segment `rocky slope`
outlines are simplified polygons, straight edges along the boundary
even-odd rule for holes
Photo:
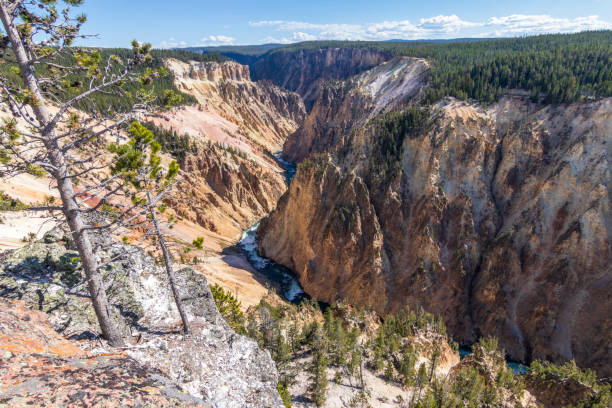
[[[303,97],[306,107],[310,110],[317,98],[320,85],[326,80],[339,80],[344,79],[376,66],[389,59],[392,54],[363,48],[332,48],[304,49],[295,51],[287,50],[275,50],[267,53],[261,58],[252,64],[252,75],[255,80],[267,79],[284,88],[298,93]]]
[[[188,154],[183,165],[185,177],[180,189],[184,194],[172,202],[181,216],[223,237],[234,240],[240,236],[241,231],[271,211],[286,188],[284,176],[272,153],[280,151],[287,136],[295,130],[303,120],[305,112],[300,96],[280,89],[267,81],[251,82],[248,67],[234,62],[186,63],[169,58],[164,63],[173,74],[178,89],[194,96],[198,101],[198,105],[182,107],[154,120],[155,125],[183,135],[188,135],[197,146],[197,152]]]
[[[481,335],[496,335],[511,357],[525,362],[542,357],[558,361],[574,358],[582,366],[595,368],[602,376],[610,376],[612,364],[611,269],[608,145],[612,127],[612,100],[557,106],[535,105],[519,98],[507,98],[487,108],[450,99],[442,101],[427,111],[411,111],[368,122],[376,113],[398,109],[419,90],[413,86],[402,87],[404,83],[418,84],[424,63],[413,61],[398,72],[391,69],[399,63],[395,60],[321,93],[303,126],[287,143],[287,157],[303,161],[288,192],[281,200],[276,211],[261,224],[259,237],[262,254],[294,270],[307,293],[329,303],[339,299],[373,307],[381,313],[398,311],[404,304],[421,305],[427,310],[443,316],[453,337],[468,344]]]
[[[214,141],[224,144],[234,145],[228,138],[238,139],[235,145],[249,152],[249,148],[259,145],[271,151],[279,151],[286,136],[294,131],[304,118],[305,112],[299,96],[294,93],[286,91],[267,81],[254,82],[250,80],[249,67],[231,61],[221,62],[194,62],[186,63],[173,59],[167,59],[164,64],[172,72],[178,89],[194,96],[198,102],[197,110],[203,113],[195,115],[191,112],[177,113],[177,118],[184,133],[197,137],[204,136]]]
[[[254,341],[235,333],[218,312],[204,276],[189,269],[177,271],[178,285],[192,325],[192,334],[184,337],[180,331],[180,322],[164,271],[140,250],[124,246],[103,235],[97,235],[95,245],[101,264],[113,315],[129,345],[120,356],[106,355],[107,351],[98,340],[88,342],[92,354],[83,361],[75,359],[80,353],[51,331],[45,348],[34,348],[43,362],[60,356],[65,367],[61,379],[52,376],[42,368],[38,371],[31,369],[36,387],[19,387],[13,379],[16,374],[13,362],[2,360],[2,375],[8,388],[1,389],[0,400],[7,398],[36,398],[36,393],[45,390],[67,399],[72,390],[89,393],[95,398],[104,398],[103,390],[80,390],[79,382],[82,377],[73,375],[79,367],[94,365],[88,376],[98,371],[102,378],[109,378],[108,387],[112,385],[111,381],[133,383],[134,397],[152,401],[147,395],[162,387],[176,390],[176,395],[158,396],[161,401],[182,396],[188,402],[221,407],[277,407],[283,405],[276,390],[277,372],[269,353],[260,349]],[[59,228],[47,233],[42,241],[34,242],[20,249],[3,253],[0,274],[0,297],[7,299],[20,299],[27,308],[47,312],[52,327],[63,336],[75,340],[96,340],[99,329],[87,292],[86,283],[69,235]],[[119,390],[108,396],[124,407],[127,402],[121,391],[125,385],[119,385]],[[33,351],[19,350],[20,358],[32,355]],[[16,327],[23,332],[28,332],[26,327]],[[2,336],[10,334],[3,327]],[[62,384],[63,392],[54,388]],[[25,338],[24,344],[32,344]]]
[[[418,95],[423,86],[428,65],[425,60],[410,58],[397,58],[345,81],[329,81],[321,85],[320,94],[315,103],[312,111],[299,129],[286,140],[283,151],[283,158],[297,163],[310,154],[323,152],[343,144],[346,138],[350,137],[352,129],[363,126],[377,114],[391,111],[402,103]]]
[[[68,406],[76,404],[86,404],[90,406],[123,407],[128,401],[135,406],[178,407],[187,406],[210,407],[206,402],[183,392],[158,370],[143,365],[120,351],[110,353],[88,352],[79,347],[78,343],[66,340],[51,327],[45,313],[28,309],[23,302],[0,300],[0,401],[7,406],[42,406],[44,400],[55,406]]]

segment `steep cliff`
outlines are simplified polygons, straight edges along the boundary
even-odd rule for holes
[[[300,161],[311,153],[323,152],[344,143],[345,138],[350,137],[351,129],[363,126],[377,114],[391,111],[402,103],[417,96],[423,87],[428,65],[425,60],[409,58],[396,58],[346,81],[329,81],[321,85],[320,93],[313,107],[312,112],[305,120],[300,128],[286,140],[283,151],[283,157],[294,162]]]
[[[268,81],[251,82],[248,67],[234,62],[196,62],[186,63],[169,58],[164,63],[174,75],[177,88],[195,97],[199,105],[179,108],[153,121],[155,125],[188,136],[197,147],[197,152],[187,154],[183,166],[185,176],[180,188],[182,195],[173,196],[170,200],[181,216],[223,237],[234,239],[240,236],[241,231],[272,210],[286,187],[282,171],[271,154],[280,150],[287,136],[298,128],[306,113],[300,95],[282,90]]]
[[[287,141],[287,157],[302,161],[289,191],[269,218],[263,221],[258,235],[262,253],[294,270],[307,293],[329,303],[342,298],[358,304],[372,306],[382,313],[398,311],[404,304],[417,305],[444,317],[451,333],[460,341],[470,343],[482,335],[495,335],[512,358],[526,362],[539,357],[560,361],[573,358],[582,366],[592,367],[608,377],[612,366],[612,328],[610,288],[612,284],[608,182],[607,146],[612,129],[612,100],[557,106],[535,105],[519,98],[507,98],[487,108],[446,98],[431,108],[403,108],[400,102],[418,94],[418,89],[399,85],[409,77],[417,85],[420,69],[409,75],[387,75],[397,62],[393,61],[321,93],[303,127]],[[387,83],[383,88],[398,92],[369,92],[376,83]],[[401,111],[385,115],[373,115],[390,110]]]
[[[251,82],[248,66],[229,61],[220,63],[214,62],[194,62],[186,63],[173,59],[167,59],[164,64],[173,74],[178,89],[195,97],[198,102],[197,111],[203,112],[199,115],[191,112],[177,113],[178,119],[185,122],[179,125],[187,129],[185,133],[197,136],[202,133],[214,141],[226,144],[227,133],[243,142],[242,147],[246,148],[250,144],[259,144],[274,152],[279,149],[287,135],[293,132],[305,116],[303,105],[298,95],[281,89],[268,81]],[[190,116],[194,116],[193,122],[189,122]],[[217,125],[217,132],[212,128]]]
[[[306,106],[309,110],[317,98],[320,85],[325,81],[345,79],[376,66],[391,58],[391,53],[363,48],[351,48],[347,47],[331,48],[319,48],[294,50],[274,50],[265,54],[258,60],[252,64],[252,75],[255,80],[268,79],[280,87],[299,93],[303,98]]]

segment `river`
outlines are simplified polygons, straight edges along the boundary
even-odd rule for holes
[[[259,222],[258,222],[243,232],[241,239],[238,244],[238,247],[251,265],[255,269],[263,275],[280,286],[280,294],[287,300],[293,303],[298,303],[308,298],[295,277],[291,270],[267,258],[260,256],[258,252],[258,244],[256,240],[256,235]],[[274,155],[278,164],[284,171],[288,185],[296,172],[296,166],[292,163],[283,160],[279,152]]]
[[[280,287],[280,294],[287,300],[293,303],[299,303],[303,300],[310,297],[305,293],[291,270],[267,258],[260,256],[258,252],[258,244],[256,238],[257,229],[260,223],[258,222],[243,232],[241,239],[238,244],[238,247],[251,265],[255,269],[273,282],[276,282]],[[296,171],[296,165],[284,160],[280,157],[281,151],[273,155],[280,167],[284,170],[286,179],[289,185]],[[515,374],[522,374],[526,372],[526,367],[523,365],[514,361],[507,360],[508,366],[513,370]],[[459,350],[460,358],[463,358],[471,353],[471,348],[462,346]]]

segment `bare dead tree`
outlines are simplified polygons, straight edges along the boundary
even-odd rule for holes
[[[6,35],[0,34],[0,51],[6,67],[12,70],[0,75],[0,100],[10,108],[13,117],[0,125],[0,174],[5,177],[24,172],[50,174],[61,197],[61,206],[48,205],[35,208],[60,214],[67,222],[78,250],[87,281],[90,295],[103,335],[113,347],[125,344],[113,320],[90,234],[92,230],[110,227],[88,224],[87,214],[96,211],[115,195],[120,195],[123,185],[118,176],[104,177],[104,171],[111,165],[105,145],[107,139],[115,140],[121,138],[121,129],[134,118],[152,112],[154,104],[167,104],[176,97],[168,90],[163,101],[158,101],[146,86],[163,74],[162,70],[141,67],[150,61],[150,45],[132,42],[132,56],[123,59],[116,55],[109,55],[103,59],[99,50],[73,47],[74,40],[85,37],[79,33],[86,16],[72,16],[72,8],[81,4],[83,0],[64,0],[61,4],[55,0],[0,0],[0,17]],[[101,94],[127,98],[130,102],[127,108],[97,106],[94,97]],[[141,85],[137,92],[128,95],[124,87],[127,82]],[[77,110],[77,106],[90,108],[86,115]]]

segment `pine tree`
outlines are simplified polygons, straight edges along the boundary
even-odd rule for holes
[[[288,342],[292,353],[294,356],[302,340],[301,333],[295,321],[293,321],[287,331]]]
[[[384,375],[388,382],[393,381],[394,377],[394,368],[391,359],[388,359],[386,363],[384,374]]]
[[[129,192],[133,206],[129,212],[124,212],[120,215],[130,223],[137,215],[146,214],[152,225],[151,229],[161,250],[169,283],[182,322],[184,334],[190,332],[189,320],[176,284],[176,279],[172,264],[168,247],[162,230],[160,217],[166,209],[163,199],[171,189],[180,168],[175,161],[171,161],[166,169],[162,167],[160,153],[161,147],[154,139],[153,133],[138,122],[133,122],[129,128],[130,138],[127,144],[111,144],[108,148],[111,153],[115,154],[115,160],[111,168],[111,175],[121,177],[131,188]]]
[[[247,331],[244,327],[244,315],[241,310],[241,302],[229,291],[224,290],[219,284],[216,283],[209,287],[218,310],[232,328],[237,332],[245,335]],[[251,330],[253,331],[256,324],[253,317],[249,316],[251,319],[250,324],[252,325]],[[258,338],[255,334],[254,338]]]
[[[8,104],[13,118],[0,125],[0,154],[6,176],[27,172],[47,172],[54,180],[61,199],[61,206],[38,207],[61,215],[61,220],[67,222],[78,252],[85,275],[94,310],[103,335],[112,346],[123,346],[124,341],[113,320],[91,234],[102,229],[108,229],[109,225],[89,225],[87,215],[99,210],[99,206],[89,207],[84,204],[91,198],[101,199],[100,206],[115,192],[112,179],[99,182],[88,181],[93,171],[99,172],[107,163],[102,162],[98,151],[91,153],[86,148],[96,141],[113,134],[137,114],[146,116],[160,100],[145,88],[164,74],[162,69],[143,69],[143,65],[151,61],[150,45],[133,42],[131,51],[126,59],[112,53],[105,56],[98,50],[73,46],[75,42],[84,37],[79,32],[86,19],[84,15],[73,15],[72,8],[82,4],[83,0],[64,0],[59,9],[57,0],[39,0],[19,1],[0,0],[0,15],[5,35],[0,32],[0,50],[2,57],[0,68],[0,102]],[[94,99],[105,94],[114,94],[127,101],[125,109],[117,110],[110,103],[87,117],[80,117],[76,107],[94,103]],[[23,132],[17,130],[17,117],[26,122],[27,130]],[[129,84],[138,91],[129,98],[125,91]],[[168,89],[168,102],[177,100]],[[50,100],[57,104],[59,109],[52,111]],[[79,194],[75,190],[75,184],[81,182]],[[65,80],[73,77],[78,79],[73,81]]]
[[[429,377],[429,381],[430,383],[435,373],[435,368],[441,353],[439,343],[436,342],[433,349],[431,359],[431,364]]]
[[[416,402],[420,401],[421,396],[422,392],[427,380],[427,375],[426,364],[422,363],[419,367],[418,373],[416,377],[416,383],[415,385],[418,391],[417,393],[413,392],[411,403],[410,405],[413,406],[416,394]]]
[[[317,407],[321,407],[325,402],[328,383],[327,372],[328,359],[325,352],[326,348],[325,342],[323,338],[323,334],[320,331],[315,334],[315,339],[312,354],[312,360],[309,366],[308,370],[310,374],[309,380],[310,384],[308,388],[311,400],[315,403]]]

